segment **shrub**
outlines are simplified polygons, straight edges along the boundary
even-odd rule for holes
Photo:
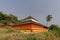
[[[4,29],[4,28],[0,28],[0,40],[60,40],[60,37],[58,35],[56,31],[49,31],[49,32],[44,32],[44,33],[33,33],[31,34],[31,33],[22,33],[22,32],[20,32],[21,31],[15,30],[13,29],[13,31],[12,30],[10,31],[10,29]],[[9,31],[9,32],[8,31]],[[11,31],[12,31],[12,32]]]

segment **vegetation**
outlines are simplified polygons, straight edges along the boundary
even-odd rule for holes
[[[23,33],[19,30],[12,29],[10,26],[8,29],[2,28],[0,28],[0,40],[60,40],[60,27],[57,25],[53,24],[49,27],[49,31],[48,32],[40,33]],[[20,23],[20,19],[19,21],[18,18],[15,16],[11,14],[4,14],[4,13],[0,11],[0,24],[9,25],[15,24],[19,24]],[[52,15],[48,15],[46,18],[47,22],[47,25],[49,21],[50,22],[52,18]]]
[[[57,34],[56,31],[51,31],[43,33],[23,33],[18,30],[10,29],[8,29],[0,28],[0,40],[60,40],[60,37],[55,34]]]
[[[46,18],[47,24],[46,24],[47,26],[49,21],[50,22],[52,18],[52,15],[48,15]]]
[[[57,25],[53,24],[49,27],[49,31],[54,31],[55,35],[60,37],[60,27]]]
[[[20,21],[21,20],[17,20],[19,19],[15,16],[11,14],[4,14],[4,13],[0,11],[0,23],[2,23],[6,25],[19,23]]]

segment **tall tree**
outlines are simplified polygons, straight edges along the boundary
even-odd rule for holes
[[[47,24],[46,24],[47,26],[49,21],[50,22],[52,18],[52,15],[48,15],[46,18]]]

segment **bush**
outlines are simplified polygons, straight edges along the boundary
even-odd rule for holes
[[[31,33],[23,33],[17,30],[12,29],[12,30],[9,29],[0,28],[0,40],[60,40],[60,37],[56,35],[58,35],[56,31],[49,31],[49,32],[44,32],[44,33],[33,33],[31,34]],[[8,32],[8,31],[10,31]],[[13,30],[13,31],[12,30]]]

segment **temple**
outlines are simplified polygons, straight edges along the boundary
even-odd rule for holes
[[[22,19],[20,24],[17,24],[13,26],[14,29],[18,29],[22,32],[48,32],[48,27],[44,26],[46,25],[40,24],[38,20],[30,16],[27,17],[23,19]]]

